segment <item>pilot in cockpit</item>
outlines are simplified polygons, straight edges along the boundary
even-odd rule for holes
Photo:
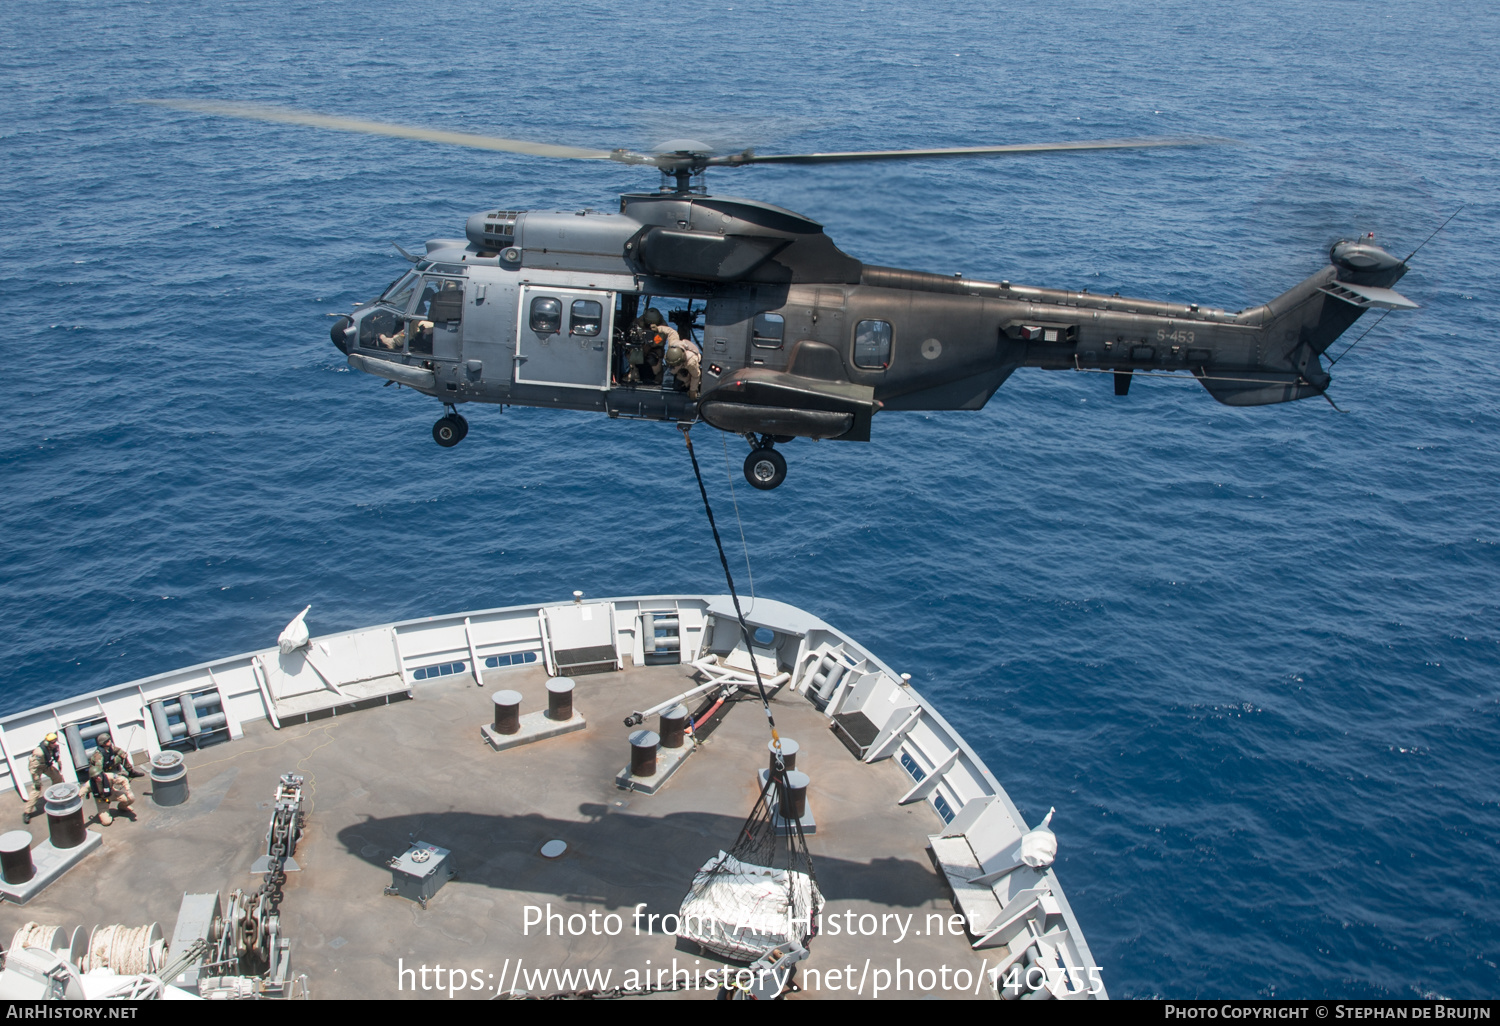
[[[404,347],[407,335],[407,329],[404,321],[401,329],[391,335],[381,334],[377,336],[380,347],[388,350],[399,351]]]
[[[382,334],[377,336],[380,346],[388,350],[397,351],[402,350],[406,343],[408,335],[408,327],[404,324],[400,330],[391,335]],[[434,322],[428,320],[421,320],[414,323],[418,338],[428,340],[429,345]]]

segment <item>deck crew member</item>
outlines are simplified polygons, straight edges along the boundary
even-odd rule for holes
[[[118,812],[134,817],[131,807],[135,799],[129,784],[129,777],[141,775],[133,767],[127,754],[113,744],[110,735],[106,733],[99,736],[96,747],[89,757],[90,786],[94,793],[99,823],[106,826],[110,824],[113,818],[109,811],[109,802],[115,802]]]
[[[28,764],[28,768],[31,778],[33,793],[23,810],[23,823],[28,823],[36,813],[46,787],[63,782],[60,766],[60,756],[58,735],[54,732],[49,732],[38,746],[32,750]],[[44,784],[44,779],[51,781]]]

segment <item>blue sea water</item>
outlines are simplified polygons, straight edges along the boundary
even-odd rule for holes
[[[0,709],[9,710],[264,644],[307,602],[315,633],[445,611],[567,596],[721,590],[722,579],[681,442],[673,428],[554,411],[470,409],[471,435],[452,451],[430,441],[436,403],[350,372],[327,340],[328,315],[374,294],[406,266],[388,243],[456,235],[479,208],[610,208],[617,192],[656,187],[654,173],[207,118],[128,103],[153,96],[246,101],[586,146],[642,148],[683,135],[763,152],[949,146],[1174,133],[1233,138],[1217,148],[985,161],[723,171],[710,185],[813,215],[848,253],[873,263],[1240,308],[1273,297],[1322,265],[1331,240],[1365,232],[1404,256],[1462,203],[1465,211],[1419,254],[1401,288],[1424,308],[1385,320],[1335,370],[1334,398],[1245,411],[1218,406],[1196,384],[1146,379],[1117,400],[1106,376],[1023,370],[979,413],[881,414],[870,445],[793,443],[786,486],[757,494],[736,480],[744,444],[697,432],[722,525],[742,514],[756,592],[802,605],[864,640],[916,681],[982,754],[1032,822],[1056,805],[1060,876],[1114,996],[1479,997],[1500,993],[1500,650],[1500,401],[1495,304],[1500,13],[1489,3],[860,3],[369,3],[68,1],[11,4],[0,37],[0,279],[6,429],[0,436]]]

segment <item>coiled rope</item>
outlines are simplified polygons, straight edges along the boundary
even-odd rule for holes
[[[55,925],[46,925],[30,921],[17,929],[7,950],[12,951],[20,951],[27,947],[44,949],[52,951],[55,937],[61,928]]]
[[[96,928],[91,936],[85,963],[78,968],[84,972],[105,967],[115,974],[131,976],[154,971],[160,966],[161,953],[158,949],[161,940],[158,925],[154,923],[136,927],[117,924]]]

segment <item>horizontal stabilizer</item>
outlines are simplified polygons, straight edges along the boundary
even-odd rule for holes
[[[1362,309],[1372,308],[1397,309],[1418,309],[1418,305],[1392,289],[1353,284],[1335,280],[1322,286],[1320,291]]]

